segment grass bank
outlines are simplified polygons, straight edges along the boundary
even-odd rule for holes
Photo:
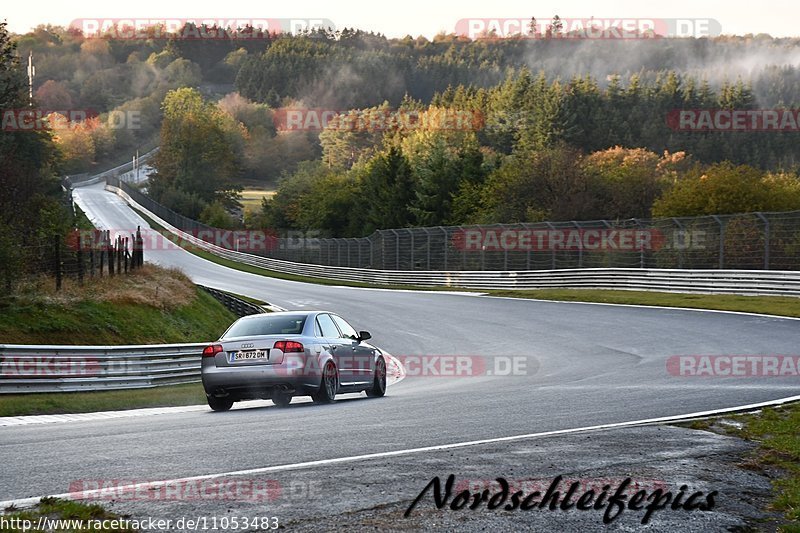
[[[210,295],[199,289],[181,272],[146,264],[145,267],[127,275],[88,280],[81,286],[75,280],[65,279],[62,291],[55,291],[53,281],[44,277],[25,284],[13,295],[0,299],[0,344],[142,344],[203,342],[217,338],[236,317]]]

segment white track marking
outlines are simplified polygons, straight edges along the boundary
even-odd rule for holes
[[[94,499],[114,496],[122,492],[133,492],[158,489],[166,485],[215,479],[225,477],[281,472],[368,460],[455,449],[488,444],[517,441],[535,438],[648,425],[659,424],[702,418],[739,411],[748,411],[800,400],[800,395],[776,400],[729,408],[671,416],[616,423],[493,438],[368,454],[249,469],[133,484],[110,488],[52,495],[50,497],[65,499]],[[18,509],[35,505],[45,496],[39,496],[0,502],[0,511],[13,506]]]
[[[77,422],[139,417],[168,414],[209,411],[209,407],[204,404],[200,405],[150,408],[84,413],[48,415],[34,415],[10,417],[0,417],[0,427],[9,427],[55,423]],[[395,385],[406,377],[406,372],[401,362],[390,354],[384,352],[388,359],[387,364],[387,386]],[[256,400],[233,405],[234,407],[245,408],[261,407],[273,404],[266,400]]]

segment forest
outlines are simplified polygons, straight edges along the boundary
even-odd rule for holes
[[[26,34],[13,36],[17,61],[32,54],[36,69],[34,101],[45,110],[93,110],[93,117],[52,131],[52,143],[58,153],[58,173],[82,173],[129,159],[133,151],[161,147],[147,191],[158,201],[183,214],[217,226],[315,230],[331,236],[362,236],[381,228],[479,223],[671,216],[800,209],[798,131],[686,131],[675,128],[668,118],[678,110],[761,110],[797,108],[800,95],[800,39],[756,35],[685,38],[598,40],[514,37],[469,39],[454,33],[426,37],[391,38],[354,29],[320,29],[291,34],[258,33],[251,27],[221,33],[222,39],[185,39],[153,34],[152,38],[122,39],[115,35],[87,36],[75,28],[41,26]],[[480,117],[473,127],[402,126],[355,129],[344,124],[377,116],[431,118],[456,110]],[[321,128],[283,129],[279,118],[286,109],[331,110],[336,117]],[[258,210],[237,210],[243,183],[277,190]],[[111,117],[136,115],[135,126],[115,127]]]

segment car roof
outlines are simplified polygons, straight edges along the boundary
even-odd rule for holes
[[[299,310],[295,311],[287,310],[288,311],[283,311],[267,313],[262,313],[250,315],[241,318],[244,319],[249,319],[256,318],[264,316],[268,316],[273,317],[273,316],[292,315],[294,316],[299,315],[310,316],[324,313],[331,314],[337,314],[332,312],[323,310]]]

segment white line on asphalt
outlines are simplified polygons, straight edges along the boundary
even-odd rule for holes
[[[49,496],[62,499],[92,499],[116,496],[121,492],[132,492],[148,490],[156,490],[166,485],[215,479],[225,477],[281,472],[375,459],[402,456],[425,452],[433,452],[488,444],[517,441],[527,439],[647,425],[660,424],[706,417],[740,411],[748,411],[800,400],[800,395],[781,399],[735,407],[663,417],[616,423],[502,437],[399,450],[273,466],[211,474],[133,484],[108,488],[60,494]],[[46,496],[0,501],[0,511],[13,506],[16,509],[33,506]]]
[[[185,406],[150,408],[84,413],[47,415],[36,415],[0,417],[0,427],[11,427],[27,425],[73,422],[92,421],[109,419],[130,418],[157,415],[205,411],[210,408],[206,405],[191,405]],[[390,354],[383,352],[389,359],[387,366],[387,385],[394,385],[406,378],[406,372],[401,362]],[[255,400],[239,406],[249,408],[271,405],[271,402]]]

